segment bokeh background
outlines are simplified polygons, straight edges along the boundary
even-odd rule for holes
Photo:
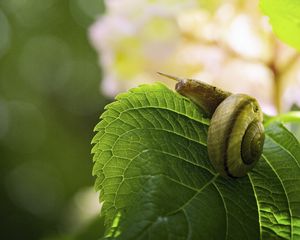
[[[279,41],[273,33],[267,18],[262,15],[258,6],[258,0],[154,0],[0,0],[0,202],[1,224],[0,239],[96,239],[103,231],[103,220],[99,218],[100,208],[98,197],[93,188],[91,145],[93,130],[104,107],[118,93],[140,84],[160,80],[173,87],[174,83],[157,75],[157,70],[175,75],[200,79],[233,92],[245,92],[257,97],[266,113],[275,114],[300,109],[300,63],[299,52]],[[293,125],[291,130],[300,137],[299,125]]]
[[[106,94],[112,96],[138,84],[151,82],[158,79],[173,87],[174,83],[163,78],[159,78],[156,73],[158,71],[201,80],[235,93],[246,93],[257,98],[264,112],[271,115],[289,111],[295,103],[300,105],[299,93],[300,85],[300,63],[299,52],[280,41],[273,32],[268,17],[263,15],[259,6],[260,0],[215,0],[211,1],[205,0],[154,0],[106,0],[105,4],[106,8],[105,14],[92,25],[89,31],[91,42],[99,54],[99,62],[103,70],[102,91]]]
[[[97,55],[90,45],[87,32],[89,27],[104,10],[103,2],[98,0],[0,0],[0,205],[1,223],[0,239],[44,239],[62,235],[71,236],[79,234],[99,212],[98,196],[93,189],[92,164],[90,152],[94,127],[104,106],[109,100],[101,95],[99,88],[101,70],[97,63]]]

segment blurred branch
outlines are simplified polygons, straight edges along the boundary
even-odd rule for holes
[[[283,67],[279,69],[280,73],[280,75],[284,75],[282,74],[286,73],[292,69],[300,58],[299,59],[300,55],[298,52],[295,52],[291,58],[289,59],[288,60]]]
[[[270,67],[268,68],[272,71],[274,83],[274,103],[278,113],[280,113],[282,108],[280,98],[281,100],[281,94],[280,77],[278,73],[277,61],[278,57],[278,44],[275,38],[274,39],[274,47],[273,52],[274,50],[274,55],[268,66]]]
[[[299,59],[299,55],[300,56],[298,52],[296,52],[288,59],[284,65],[280,67],[277,63],[279,56],[278,52],[278,48],[279,48],[277,39],[274,39],[274,56],[272,60],[268,65],[273,74],[274,80],[274,103],[278,113],[282,113],[282,102],[281,100],[283,92],[283,86],[282,77],[292,69],[295,65]]]

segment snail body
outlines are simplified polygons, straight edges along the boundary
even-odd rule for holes
[[[233,94],[222,90],[203,82],[191,79],[182,79],[164,74],[160,74],[178,81],[175,88],[177,92],[185,96],[193,101],[205,112],[208,117],[211,117],[210,125],[208,131],[207,146],[209,158],[212,164],[216,170],[221,176],[235,178],[244,176],[255,166],[261,155],[263,150],[264,140],[263,113],[256,99],[245,94]]]

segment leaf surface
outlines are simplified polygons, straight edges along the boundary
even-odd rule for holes
[[[295,48],[300,50],[300,0],[261,0],[260,3],[263,13],[269,16],[271,25],[272,25],[274,31],[281,40]]]
[[[300,237],[300,166],[299,168],[300,152],[299,141],[280,124],[274,123],[268,125],[263,155],[257,166],[247,177],[236,179],[224,179],[217,174],[208,159],[206,143],[209,120],[205,118],[195,104],[186,98],[172,91],[160,83],[149,85],[143,85],[118,96],[115,102],[108,105],[95,129],[97,133],[93,140],[94,166],[93,173],[96,177],[96,189],[100,191],[100,198],[103,203],[102,213],[106,221],[106,238],[121,239],[260,239],[296,239]]]

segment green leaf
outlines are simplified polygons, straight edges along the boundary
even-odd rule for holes
[[[277,121],[285,123],[289,123],[293,122],[300,123],[300,111],[292,111],[290,112],[281,114],[277,116],[271,117],[267,120],[265,124],[267,125],[273,122]]]
[[[299,142],[279,123],[270,123],[266,130],[266,139],[263,156],[256,167],[247,177],[236,179],[224,179],[217,174],[208,159],[206,143],[209,120],[204,118],[197,106],[186,98],[172,91],[163,85],[158,83],[151,85],[143,85],[117,97],[117,101],[108,105],[95,129],[97,133],[93,140],[94,165],[93,174],[97,176],[95,189],[100,190],[100,198],[103,203],[102,213],[106,221],[106,237],[114,239],[234,239],[300,239],[300,149]]]
[[[300,0],[261,0],[260,3],[263,13],[269,16],[271,25],[272,25],[274,31],[281,40],[295,48],[300,50]]]

